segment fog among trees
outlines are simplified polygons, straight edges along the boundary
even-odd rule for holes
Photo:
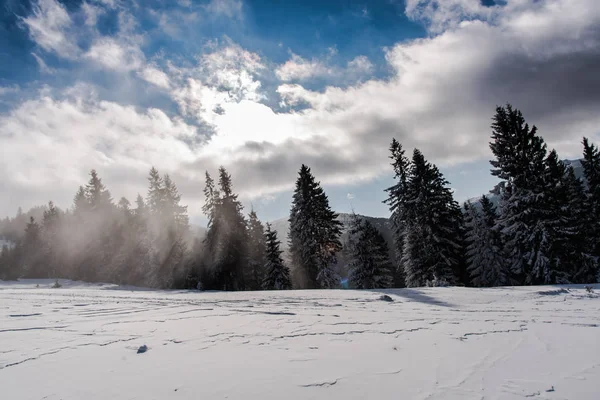
[[[213,290],[265,290],[339,288],[345,283],[358,289],[452,285],[481,286],[592,283],[598,281],[600,248],[600,154],[598,146],[583,138],[583,180],[577,177],[572,165],[562,161],[556,151],[549,149],[535,126],[529,126],[521,112],[510,105],[497,108],[491,123],[492,174],[501,180],[496,192],[460,207],[441,171],[418,148],[409,153],[393,138],[389,150],[395,184],[382,193],[382,199],[390,208],[391,240],[366,217],[353,214],[347,227],[331,208],[325,192],[307,164],[300,167],[291,204],[287,237],[262,222],[254,210],[245,210],[235,191],[234,179],[223,166],[213,175],[206,171],[203,212],[208,220],[206,236],[200,237],[190,229],[188,213],[173,179],[152,167],[147,176],[148,190],[133,201],[114,198],[96,170],[90,171],[88,182],[74,189],[73,203],[65,210],[60,209],[52,202],[0,221],[0,279],[40,278],[67,279],[161,288],[178,288]],[[499,205],[490,200],[495,195]]]

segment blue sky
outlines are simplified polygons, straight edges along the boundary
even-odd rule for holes
[[[0,215],[12,215],[19,205],[26,208],[52,200],[65,209],[79,185],[86,182],[89,169],[96,168],[115,198],[145,193],[145,177],[151,165],[174,177],[193,220],[200,223],[204,170],[214,173],[223,164],[233,175],[235,186],[246,206],[253,205],[262,219],[271,220],[287,215],[297,169],[306,162],[326,188],[334,209],[386,217],[383,189],[393,184],[386,147],[394,136],[410,151],[416,146],[443,170],[459,202],[486,192],[497,182],[489,174],[489,124],[496,105],[512,102],[564,158],[579,157],[581,136],[598,141],[600,86],[596,71],[600,56],[600,6],[596,0],[400,0],[366,1],[120,0],[5,0],[0,14]]]

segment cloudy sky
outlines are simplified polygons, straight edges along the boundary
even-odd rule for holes
[[[222,164],[233,174],[235,189],[248,207],[252,204],[263,220],[275,219],[287,215],[296,172],[306,162],[326,188],[334,209],[385,217],[384,188],[392,184],[387,148],[393,136],[410,149],[417,147],[445,173],[459,201],[487,192],[495,182],[489,175],[489,125],[495,106],[509,102],[519,108],[563,158],[579,157],[581,136],[600,141],[600,0],[372,0],[368,1],[162,0],[4,0],[0,12],[0,215],[14,214],[20,204],[24,209],[53,200],[61,207],[68,207],[78,186],[86,182],[89,169],[96,168],[115,198],[146,194],[146,174],[152,165],[173,177],[194,221],[200,222],[204,170],[214,172]]]

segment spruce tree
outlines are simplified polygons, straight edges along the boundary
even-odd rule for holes
[[[546,220],[548,216],[544,206],[544,187],[546,147],[542,138],[538,136],[536,126],[530,128],[523,117],[521,112],[508,105],[504,107],[497,107],[492,126],[492,141],[489,145],[496,159],[489,161],[493,167],[492,174],[505,181],[505,188],[501,200],[501,210],[497,228],[503,234],[512,271],[520,283],[531,284],[544,283],[549,276],[550,254],[546,252],[550,246]]]
[[[496,208],[487,196],[482,196],[480,203],[481,211],[470,204],[465,204],[465,224],[467,228],[467,236],[466,240],[467,246],[466,252],[468,267],[473,286],[479,287],[500,286],[508,285],[510,282],[510,276],[507,268],[503,245],[500,234],[495,228],[497,216],[497,212]]]
[[[89,211],[90,205],[88,201],[86,191],[83,186],[79,186],[79,188],[74,198],[73,203],[73,214],[76,216],[81,216]]]
[[[132,285],[152,286],[154,277],[154,261],[156,258],[153,247],[153,234],[150,232],[148,224],[149,211],[142,196],[138,194],[136,200],[136,207],[126,219],[129,225],[124,230],[126,236],[124,239],[126,243],[122,248],[123,253],[121,257],[122,267],[120,277],[121,283]]]
[[[205,186],[203,190],[205,199],[202,210],[207,219],[207,231],[203,241],[203,245],[201,249],[195,249],[195,253],[198,259],[194,263],[198,269],[198,273],[201,286],[206,289],[220,289],[217,279],[215,268],[213,268],[217,255],[218,240],[221,233],[221,225],[217,215],[217,208],[220,203],[220,194],[216,188],[214,180],[207,170],[205,173]]]
[[[591,238],[593,235],[592,225],[593,221],[588,213],[584,186],[581,180],[576,177],[573,167],[568,167],[565,179],[566,197],[566,224],[570,233],[564,250],[561,255],[563,264],[565,265],[569,275],[569,280],[573,283],[592,283],[597,282],[599,272],[597,258],[594,254],[593,240]]]
[[[131,204],[127,198],[123,197],[122,196],[117,205],[121,212],[126,216],[130,216],[132,211],[131,210]]]
[[[95,170],[91,170],[90,175],[90,179],[86,187],[86,195],[92,211],[105,211],[111,208],[112,204],[112,197]],[[80,200],[78,199],[78,195],[76,195],[76,200]]]
[[[390,218],[394,240],[394,252],[396,256],[397,264],[394,269],[394,287],[402,287],[405,285],[404,268],[402,261],[403,257],[404,237],[405,230],[407,223],[405,210],[405,206],[407,186],[407,177],[410,164],[409,159],[405,156],[405,152],[401,144],[395,139],[393,139],[390,148],[392,162],[392,166],[394,171],[394,178],[396,182],[393,186],[385,190],[388,194],[388,198],[383,202],[389,206],[391,214]]]
[[[582,165],[586,182],[585,205],[588,217],[588,224],[586,228],[587,237],[586,241],[589,247],[591,253],[596,259],[597,264],[596,269],[598,269],[598,263],[600,263],[600,218],[597,216],[600,216],[600,152],[597,146],[589,143],[588,138],[583,138],[584,151]]]
[[[317,236],[319,247],[318,261],[319,263],[318,269],[319,271],[316,278],[320,287],[329,289],[338,287],[340,282],[340,276],[334,271],[333,266],[337,261],[337,253],[342,250],[342,245],[340,239],[342,231],[342,224],[338,219],[338,214],[333,211],[330,207],[328,198],[319,184],[315,191],[314,203],[315,207],[315,214],[317,217]]]
[[[248,235],[246,221],[242,213],[243,207],[233,190],[231,177],[224,167],[219,167],[219,190],[216,189],[214,181],[207,172],[206,177],[206,186],[204,190],[206,198],[203,210],[208,219],[208,230],[205,240],[205,247],[207,255],[205,262],[210,269],[204,274],[203,287],[208,288],[213,287],[220,290],[246,290],[245,278],[248,261]]]
[[[249,215],[248,220],[248,266],[246,270],[246,285],[249,290],[257,290],[261,289],[265,273],[264,269],[265,263],[265,254],[266,248],[264,227],[254,210],[252,210]]]
[[[93,282],[107,280],[110,278],[105,274],[107,269],[106,266],[111,264],[113,256],[117,253],[115,247],[117,243],[111,235],[111,229],[113,225],[116,210],[110,193],[105,186],[95,170],[91,170],[89,181],[85,188],[87,201],[89,205],[89,210],[85,217],[86,225],[83,230],[85,242],[82,247],[82,255],[79,261],[77,277],[86,281]]]
[[[415,148],[407,177],[406,190],[403,202],[404,213],[403,250],[402,262],[405,272],[406,285],[410,287],[429,285],[440,285],[456,283],[459,276],[463,275],[461,262],[462,256],[462,214],[458,205],[453,198],[451,190],[447,187],[448,183],[436,166],[426,161],[423,155],[419,150]]]
[[[22,242],[18,244],[17,252],[22,257],[19,257],[21,264],[20,269],[25,277],[32,278],[44,278],[43,271],[43,259],[42,255],[43,245],[40,225],[36,222],[33,216],[31,216],[29,223],[27,223],[24,236]]]
[[[178,284],[180,275],[184,275],[186,253],[187,253],[186,239],[189,232],[189,219],[187,213],[187,207],[180,204],[181,197],[175,184],[167,173],[162,177],[156,168],[152,166],[148,178],[148,189],[145,206],[141,207],[146,213],[147,228],[144,234],[152,243],[153,250],[152,255],[153,272],[148,275],[152,286],[164,288],[171,288]]]
[[[11,253],[7,245],[4,243],[0,252],[0,280],[11,280],[16,278],[13,273],[13,268],[14,270],[13,264],[11,258]]]
[[[64,272],[60,270],[64,267],[64,260],[61,253],[63,246],[61,239],[61,214],[52,201],[49,201],[48,208],[44,213],[41,229],[42,235],[42,250],[43,256],[46,261],[45,269],[48,277],[56,278]]]
[[[265,290],[288,290],[292,288],[289,268],[285,265],[281,256],[282,252],[280,249],[280,242],[277,238],[277,231],[271,229],[271,225],[267,223],[267,228],[265,233],[266,249],[266,253],[265,258],[266,262],[264,266],[265,276],[261,287]]]
[[[339,239],[342,225],[337,219],[338,215],[331,210],[327,196],[306,165],[302,165],[296,183],[289,220],[290,224],[289,241],[295,284],[302,288],[328,288],[337,287],[339,283],[339,276],[332,270],[332,264],[336,262],[336,253],[343,248]]]
[[[161,280],[166,283],[162,285],[168,287],[173,287],[181,283],[181,279],[185,274],[185,260],[187,252],[186,240],[189,234],[189,218],[187,214],[187,207],[180,204],[181,197],[178,191],[177,187],[168,174],[163,175],[164,188],[163,209],[162,216],[165,222],[164,230],[166,230],[166,241],[168,245],[165,257],[163,260],[159,271],[161,275]]]
[[[181,198],[176,185],[167,173],[163,178],[164,188],[164,208],[165,218],[167,218],[170,224],[179,236],[186,234],[189,227],[189,218],[187,214],[187,206],[180,205]]]
[[[139,218],[146,218],[147,216],[147,209],[146,205],[142,196],[138,193],[136,200],[136,204],[135,215]]]
[[[539,223],[544,225],[545,234],[541,244],[542,252],[547,255],[548,260],[544,270],[544,274],[539,281],[546,284],[569,283],[582,258],[582,254],[577,254],[574,241],[580,227],[575,214],[577,205],[570,202],[577,201],[569,196],[569,191],[577,188],[568,186],[575,182],[569,182],[567,168],[559,158],[555,150],[551,150],[545,160],[544,193],[540,200],[540,208],[543,212],[543,218]]]
[[[149,173],[148,180],[148,190],[146,199],[146,203],[151,214],[155,215],[159,215],[162,213],[165,196],[164,182],[158,171],[155,167],[152,167]]]
[[[358,289],[371,289],[388,288],[392,286],[393,282],[393,267],[389,259],[389,251],[387,243],[379,231],[369,221],[364,218],[353,214],[350,229],[350,249],[352,259],[349,266],[349,282],[351,287]]]

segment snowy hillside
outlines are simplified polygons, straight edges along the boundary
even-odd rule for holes
[[[450,288],[404,289],[386,291],[392,301],[380,300],[381,292],[363,291],[304,291],[211,293],[123,290],[111,285],[95,286],[68,282],[54,290],[49,281],[24,283],[0,283],[0,390],[2,399],[92,400],[97,399],[378,399],[598,399],[600,375],[600,298],[580,287],[514,287],[487,289]]]

